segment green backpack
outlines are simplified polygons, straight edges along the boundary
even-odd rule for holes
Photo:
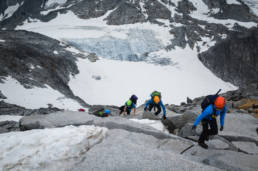
[[[161,92],[155,91],[153,92],[152,92],[151,96],[153,99],[156,95],[157,96],[161,99]]]
[[[126,106],[129,107],[132,105],[132,100],[128,100],[126,103]]]

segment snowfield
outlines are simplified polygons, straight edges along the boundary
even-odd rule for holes
[[[40,33],[70,43],[87,54],[88,53],[96,53],[101,59],[93,63],[85,59],[78,59],[77,63],[80,73],[71,78],[69,85],[75,95],[79,96],[89,104],[99,104],[122,105],[127,98],[132,94],[136,94],[139,98],[139,104],[144,103],[149,97],[150,93],[154,90],[158,90],[162,92],[163,99],[164,103],[180,104],[188,97],[192,98],[214,93],[221,88],[223,92],[236,89],[238,88],[233,85],[225,82],[218,78],[213,74],[199,61],[196,46],[193,50],[187,46],[185,49],[177,48],[167,52],[165,48],[170,42],[173,37],[169,32],[169,21],[163,20],[164,26],[149,23],[133,24],[114,26],[107,25],[105,19],[111,11],[108,11],[104,16],[97,18],[85,20],[79,18],[71,12],[64,14],[60,14],[54,19],[46,23],[38,21],[29,23],[27,22],[15,29],[23,29]],[[217,43],[210,38],[204,36],[198,44],[203,51]],[[204,4],[205,8],[198,13],[194,12],[192,15],[196,17],[198,15],[205,16],[204,20],[213,19],[205,14],[208,9],[204,2],[194,1],[198,8],[201,8]],[[75,49],[71,50],[76,53],[81,52]],[[170,7],[172,11],[176,9]],[[206,42],[204,46],[202,42]]]
[[[216,93],[217,90],[221,88],[224,92],[235,89],[237,88],[230,83],[226,83],[218,78],[207,69],[202,64],[198,59],[194,51],[189,48],[184,49],[178,48],[174,51],[167,52],[163,51],[157,52],[156,56],[166,57],[171,59],[174,65],[169,65],[165,66],[150,64],[143,62],[133,62],[113,60],[103,59],[93,63],[86,59],[79,59],[77,63],[80,73],[71,78],[69,85],[75,95],[79,96],[87,102],[91,104],[98,104],[121,105],[133,94],[135,94],[139,97],[138,104],[142,104],[149,98],[152,91],[157,90],[162,91],[162,99],[165,104],[179,104],[183,101],[186,101],[186,96],[191,98],[201,96],[212,93]],[[97,75],[100,79],[94,79]]]
[[[92,126],[82,126],[78,127],[70,126],[65,126],[67,127],[60,128],[37,130],[28,131],[22,132],[15,132],[3,134],[0,135],[0,168],[3,170],[21,170],[25,171],[34,170],[40,171],[38,170],[66,170],[70,168],[81,156],[89,150],[95,145],[99,143],[104,139],[106,135],[108,130],[104,128]]]
[[[41,88],[35,87],[31,89],[27,89],[21,85],[18,81],[11,77],[7,77],[4,81],[4,83],[0,84],[0,89],[4,95],[8,98],[4,101],[11,104],[16,104],[20,106],[22,106],[29,109],[37,109],[41,107],[48,107],[48,104],[52,104],[55,108],[56,107],[63,109],[77,110],[77,109],[81,108],[81,106],[77,101],[70,99],[67,98],[62,94],[58,91],[53,89],[47,85],[44,86],[47,88]]]

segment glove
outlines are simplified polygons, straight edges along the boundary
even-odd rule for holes
[[[162,118],[164,121],[166,118],[166,116],[164,114]]]
[[[194,124],[192,127],[192,130],[196,131],[194,130],[196,130],[196,126]]]
[[[220,128],[220,131],[223,131],[224,127],[222,125]]]
[[[196,126],[194,124],[192,127],[192,134],[194,135],[198,134],[196,132]]]
[[[147,107],[146,108],[145,106],[144,111],[147,111]]]

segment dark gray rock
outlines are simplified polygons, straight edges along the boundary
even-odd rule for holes
[[[6,99],[6,98],[2,93],[0,89],[0,91],[0,99]]]
[[[124,3],[120,3],[119,7],[114,11],[106,18],[107,22],[107,24],[113,25],[130,24],[141,22],[143,22],[145,21],[145,17],[144,16],[139,9],[135,6],[129,3],[125,2]]]
[[[176,127],[173,122],[169,119],[163,119],[161,120],[163,124],[169,132],[169,133],[174,134],[175,134],[175,131]]]
[[[19,125],[19,123],[14,121],[4,121],[0,122],[0,133],[4,133],[14,131],[18,131],[20,130]]]
[[[192,103],[193,103],[193,100],[188,97],[187,98],[187,104]]]
[[[48,85],[54,89],[59,91],[66,96],[75,100],[79,102],[83,107],[88,105],[81,99],[73,94],[73,93],[68,85],[69,80],[71,75],[78,74],[79,71],[75,62],[77,56],[70,52],[65,49],[69,46],[66,45],[62,46],[60,42],[54,39],[35,33],[24,31],[0,31],[0,39],[6,40],[6,42],[0,46],[0,80],[7,76],[11,76],[20,82],[25,88],[40,87],[44,87],[44,84]],[[59,53],[57,54],[52,53],[56,50]]]
[[[191,12],[192,11],[197,10],[192,3],[193,2],[191,2],[188,0],[181,0],[183,1],[179,1],[178,4],[177,11],[184,14],[190,14]]]
[[[26,108],[19,106],[6,103],[4,101],[0,101],[0,115],[16,115],[23,116],[28,114],[32,111],[26,109]]]
[[[183,25],[182,27],[176,27],[171,29],[170,32],[171,34],[175,35],[175,37],[172,41],[172,43],[171,47],[174,48],[175,46],[179,46],[185,48],[187,43],[185,39],[186,29]]]
[[[229,38],[225,40],[220,43],[218,43],[207,51],[199,55],[199,58],[204,64],[207,67],[223,80],[231,82],[238,86],[245,87],[252,83],[257,85],[258,81],[258,70],[257,66],[258,62],[258,51],[256,47],[258,46],[258,29],[252,29],[244,33],[235,32],[231,34]]]
[[[146,8],[146,9],[148,16],[148,20],[153,21],[155,19],[170,19],[171,17],[171,13],[164,5],[159,2],[155,0],[149,0],[145,3],[144,8]],[[166,4],[167,3],[163,1],[163,3],[164,3]]]
[[[123,0],[104,0],[106,1],[98,0],[89,0],[85,1],[85,0],[83,1],[78,1],[69,9],[71,10],[79,17],[83,19],[86,19],[99,17],[105,14],[107,11],[115,9],[117,6],[118,5],[123,3],[125,1]],[[68,7],[71,3],[74,3],[71,0],[70,2],[67,2]]]
[[[145,119],[156,120],[160,120],[160,118],[161,120],[160,115],[156,115],[152,112],[148,111],[144,111],[142,115],[142,118]]]
[[[178,136],[182,137],[186,137],[193,136],[196,134],[192,131],[192,126],[194,125],[187,123],[186,125],[179,130],[178,135]]]
[[[203,0],[208,6],[210,9],[214,8],[218,8],[220,9],[218,13],[216,14],[212,14],[210,15],[218,19],[230,19],[246,22],[252,21],[257,22],[258,17],[251,13],[249,8],[245,3],[244,1],[237,1],[241,4],[227,4],[226,0],[215,0],[211,1],[207,0]]]
[[[16,105],[10,104],[3,101],[0,101],[0,115],[11,115],[26,116],[33,115],[44,114],[42,115],[47,114],[59,111],[61,111],[63,110],[50,106],[47,108],[31,109],[27,109],[23,107]]]
[[[95,62],[99,59],[96,55],[95,53],[90,53],[87,57],[91,62]]]

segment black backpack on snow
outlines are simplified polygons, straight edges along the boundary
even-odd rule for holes
[[[201,104],[202,111],[204,111],[206,107],[207,107],[211,104],[214,104],[216,99],[219,95],[218,95],[221,90],[220,88],[219,91],[214,95],[209,95],[205,97]]]

